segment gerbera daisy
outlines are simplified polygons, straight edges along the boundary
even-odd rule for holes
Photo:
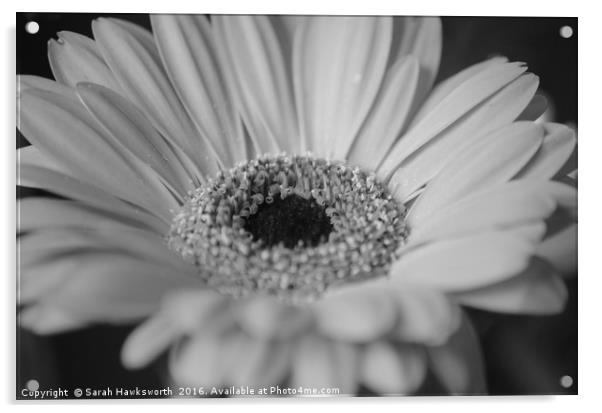
[[[546,314],[561,311],[567,296],[560,275],[574,267],[576,189],[554,180],[567,174],[563,167],[576,146],[573,132],[560,124],[530,122],[541,114],[541,102],[534,97],[539,81],[524,65],[499,57],[472,66],[433,87],[441,55],[441,24],[438,18],[225,16],[152,15],[152,33],[125,21],[100,18],[92,23],[94,39],[65,31],[49,42],[49,58],[56,81],[30,76],[19,77],[19,128],[33,145],[19,151],[20,184],[57,193],[66,199],[31,198],[20,201],[20,324],[40,333],[52,333],[97,322],[126,323],[147,318],[127,339],[121,355],[126,366],[140,368],[171,347],[169,365],[173,381],[190,385],[277,385],[339,388],[343,394],[354,394],[360,385],[385,394],[413,393],[424,380],[428,365],[452,393],[484,391],[475,336],[459,305],[510,313]]]

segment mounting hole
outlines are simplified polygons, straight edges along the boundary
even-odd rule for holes
[[[38,23],[34,21],[28,21],[30,22],[26,23],[25,28],[26,32],[30,34],[35,34],[39,31],[39,27],[40,28]]]
[[[27,389],[31,391],[37,391],[39,388],[39,383],[37,380],[33,379],[30,379],[26,384]]]
[[[566,39],[571,38],[573,35],[573,29],[571,26],[565,25],[566,26],[562,26],[559,31],[560,36]]]
[[[573,379],[572,377],[568,375],[565,375],[561,377],[560,382],[561,386],[565,388],[569,388],[572,387],[573,383]]]

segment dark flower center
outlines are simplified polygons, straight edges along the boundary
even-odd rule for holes
[[[326,213],[325,207],[319,205],[312,199],[306,199],[294,194],[283,199],[277,196],[271,204],[263,203],[256,213],[248,217],[244,225],[245,229],[252,234],[255,241],[261,241],[266,248],[282,243],[286,248],[293,248],[297,246],[309,246],[313,247],[326,241],[333,228],[329,218]]]
[[[318,296],[331,287],[345,283],[385,275],[406,235],[405,209],[393,199],[385,187],[374,176],[342,163],[309,157],[309,156],[262,156],[223,172],[189,194],[189,198],[175,216],[167,240],[170,247],[199,268],[199,276],[210,286],[227,295],[269,294],[289,301],[304,300]]]

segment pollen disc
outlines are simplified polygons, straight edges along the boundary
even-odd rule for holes
[[[169,246],[198,267],[200,277],[210,286],[229,295],[267,294],[294,301],[300,298],[315,298],[330,287],[386,274],[396,252],[406,237],[405,210],[373,176],[343,163],[303,156],[290,157],[283,155],[262,157],[242,164],[220,174],[203,186],[191,192],[186,202],[174,218],[168,238]]]

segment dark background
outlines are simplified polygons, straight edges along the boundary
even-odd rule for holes
[[[469,65],[495,55],[505,55],[512,61],[528,62],[529,70],[540,76],[540,88],[553,103],[555,110],[554,121],[577,125],[577,45],[578,27],[576,18],[498,17],[443,17],[443,52],[438,80],[444,79]],[[479,332],[485,355],[489,389],[492,394],[577,394],[577,280],[568,281],[570,295],[568,307],[562,315],[545,317],[507,316],[479,311],[470,311],[470,315]],[[27,380],[36,379],[41,383],[41,389],[62,387],[72,389],[77,387],[90,388],[144,386],[160,388],[164,385],[164,360],[160,360],[147,369],[132,372],[123,369],[119,362],[119,351],[123,341],[133,326],[95,326],[84,330],[42,338],[24,330],[17,330],[17,390],[23,389]],[[68,30],[91,36],[90,21],[99,16],[112,16],[132,21],[150,29],[148,15],[133,14],[17,13],[17,73],[38,75],[52,78],[47,59],[47,41],[59,31]],[[27,34],[25,24],[32,20],[38,22],[41,28],[37,34]],[[573,387],[566,389],[560,385],[560,377],[570,375],[574,381]],[[560,36],[559,31],[565,24],[573,28],[573,36],[567,39]],[[17,196],[30,196],[39,193],[20,189]],[[17,148],[28,143],[17,134]]]

